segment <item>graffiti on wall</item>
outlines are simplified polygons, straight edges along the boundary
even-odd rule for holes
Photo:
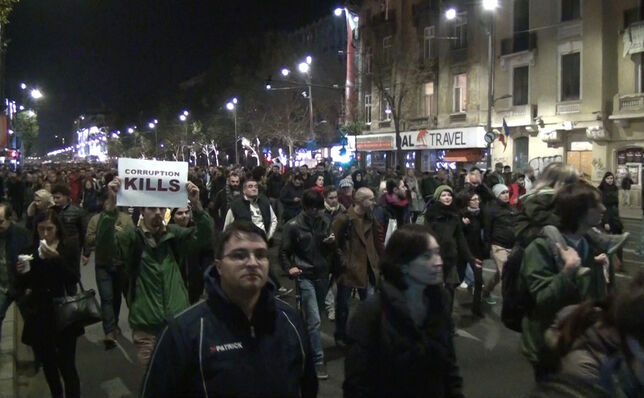
[[[554,155],[552,156],[538,157],[534,158],[529,161],[529,166],[534,169],[535,175],[539,175],[548,164],[556,162],[562,162],[563,160],[562,155]]]

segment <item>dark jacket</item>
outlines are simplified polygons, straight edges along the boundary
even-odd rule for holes
[[[55,332],[56,327],[53,298],[62,297],[66,294],[72,294],[76,292],[76,283],[80,280],[79,260],[77,256],[78,250],[75,239],[67,239],[58,245],[57,250],[60,256],[49,259],[41,259],[38,254],[37,246],[32,253],[34,258],[30,263],[30,271],[22,275],[18,275],[17,282],[22,290],[30,289],[29,293],[24,296],[20,301],[21,312],[24,318],[24,328],[22,336],[22,342],[28,345],[54,344],[55,338],[61,333],[79,336],[85,331],[82,327],[71,326],[59,333]]]
[[[280,264],[284,271],[288,272],[291,267],[298,267],[302,272],[301,277],[312,279],[328,279],[329,271],[329,261],[328,254],[335,252],[335,243],[324,243],[323,240],[329,236],[331,231],[329,222],[321,213],[312,218],[303,211],[285,224],[282,236],[282,241],[279,253]]]
[[[489,257],[489,250],[487,250],[483,240],[483,220],[481,211],[475,212],[466,209],[466,210],[461,213],[462,218],[468,218],[471,223],[462,225],[464,235],[468,243],[468,246],[472,255],[479,259],[484,259]]]
[[[602,217],[602,226],[607,223],[610,227],[609,233],[618,234],[622,232],[623,226],[619,214],[619,191],[616,185],[600,184],[598,187],[601,193],[602,198],[602,202],[606,209]]]
[[[303,186],[295,187],[291,181],[283,187],[280,193],[280,200],[282,204],[283,208],[282,217],[284,222],[296,216],[301,210],[301,201],[295,201],[295,198],[301,198],[304,190]]]
[[[98,198],[99,193],[96,189],[84,189],[82,196],[82,208],[86,210],[89,213],[95,213],[101,211],[101,205],[99,201],[99,196]]]
[[[282,188],[282,178],[280,174],[273,174],[271,173],[267,179],[267,197],[276,199],[280,197],[280,193]]]
[[[252,218],[250,208],[250,202],[242,195],[231,202],[230,209],[232,212],[235,220],[245,220],[251,222]],[[260,210],[263,221],[265,234],[268,234],[271,226],[271,208],[269,200],[265,196],[260,194],[257,198],[257,204]]]
[[[318,386],[306,331],[300,318],[294,309],[284,302],[274,297],[272,284],[265,285],[250,321],[239,307],[229,301],[221,289],[217,270],[212,266],[205,273],[208,300],[197,304],[176,316],[160,334],[143,383],[140,396],[144,398],[209,397],[316,397]]]
[[[329,222],[330,225],[336,217],[342,214],[346,213],[347,209],[343,205],[339,203],[337,209],[333,211],[326,208],[322,210],[322,214]]]
[[[79,249],[83,244],[88,220],[87,219],[87,212],[83,209],[71,203],[62,208],[57,207],[53,207],[62,221],[66,238],[75,239],[77,243],[76,245]]]
[[[222,231],[224,224],[226,215],[229,209],[231,203],[234,198],[238,197],[230,187],[229,185],[225,185],[216,195],[214,201],[213,207],[210,213],[214,221],[214,226],[217,231]],[[240,196],[242,191],[237,191]]]
[[[12,222],[4,236],[5,242],[5,247],[6,263],[8,279],[7,294],[9,297],[16,298],[22,294],[22,291],[17,284],[18,275],[16,269],[19,254],[26,254],[31,252],[32,243],[32,239],[29,232],[24,228],[13,223]]]
[[[514,229],[518,213],[516,209],[508,203],[503,203],[497,199],[489,204],[484,214],[484,237],[487,247],[494,245],[500,246],[507,249],[511,249],[514,245],[515,241],[515,234]]]
[[[470,251],[468,243],[465,239],[461,225],[462,223],[460,215],[454,209],[452,205],[448,207],[438,202],[434,202],[429,207],[425,215],[425,224],[430,226],[438,240],[443,261],[444,278],[446,283],[455,284],[459,283],[459,280],[456,267],[459,256],[459,252],[471,264],[475,264],[474,257]]]
[[[418,327],[410,316],[405,297],[401,291],[386,281],[382,281],[380,292],[361,302],[348,323],[348,335],[350,344],[345,361],[345,380],[343,386],[345,397],[426,397],[431,398],[462,397],[462,382],[456,360],[451,333],[451,321],[449,301],[449,295],[444,288],[436,286],[427,288],[425,292],[428,302],[427,319],[422,327]]]

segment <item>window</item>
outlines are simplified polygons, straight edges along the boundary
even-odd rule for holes
[[[467,85],[467,76],[463,73],[454,76],[453,99],[453,113],[464,113],[466,110],[466,99],[467,91],[466,93]]]
[[[364,70],[366,74],[371,74],[372,72],[373,51],[372,47],[366,47],[365,51],[364,60]]]
[[[513,105],[517,106],[522,105],[527,105],[529,102],[529,66],[523,66],[519,67],[515,67],[513,70],[513,78],[512,82],[513,86],[512,93],[512,99]]]
[[[514,149],[513,170],[521,173],[525,171],[529,164],[529,141],[528,137],[518,137],[514,139]]]
[[[560,97],[560,101],[573,101],[581,99],[581,83],[580,79],[581,75],[580,52],[574,52],[567,54],[561,54],[561,59],[560,80],[561,78]]]
[[[424,28],[423,45],[423,59],[429,59],[434,55],[433,44],[435,36],[435,26],[429,26]]]
[[[392,36],[388,36],[383,39],[383,61],[386,65],[387,64],[391,63],[392,59]]]
[[[421,112],[422,116],[428,117],[436,115],[434,104],[434,82],[429,82],[422,85],[421,102],[422,109]]]
[[[385,121],[390,121],[391,119],[391,109],[385,95],[385,93],[389,91],[389,88],[385,88],[383,93],[381,93],[380,104],[381,115],[380,120]]]
[[[364,112],[365,118],[365,122],[366,126],[371,124],[372,116],[371,114],[372,110],[372,98],[371,94],[365,94],[364,97],[364,108],[365,106]]]
[[[461,49],[467,47],[467,15],[464,13],[458,15],[454,22],[454,35],[455,39],[451,41],[451,49]]]
[[[580,18],[581,14],[581,7],[580,0],[561,0],[561,22],[575,20]]]
[[[638,53],[631,56],[635,64],[635,92],[640,93],[644,93],[644,85],[643,62],[644,58],[643,53]]]

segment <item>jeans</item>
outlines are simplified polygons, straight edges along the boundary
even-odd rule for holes
[[[335,323],[336,321],[335,339],[342,339],[346,338],[346,328],[349,312],[349,301],[353,288],[339,283],[337,284],[336,307],[336,316]],[[373,287],[369,286],[368,288],[356,288],[361,301],[365,301],[368,296],[373,294]]]
[[[10,297],[5,293],[1,291],[0,292],[0,331],[7,311],[14,299]],[[1,336],[1,331],[0,333],[0,338]]]
[[[324,306],[324,302],[328,287],[328,279],[318,279],[314,280],[301,278],[297,281],[300,294],[301,306],[303,312],[311,346],[313,360],[315,364],[324,363],[324,355],[321,343],[320,334],[321,318],[320,311]]]
[[[103,265],[96,264],[95,273],[98,291],[101,301],[101,312],[103,328],[105,334],[112,332],[117,328],[122,298],[121,293],[120,279],[115,267],[113,264]]]

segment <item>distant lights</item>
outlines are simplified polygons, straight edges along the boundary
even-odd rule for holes
[[[282,68],[281,73],[284,77],[286,77],[290,74],[290,70],[287,68]]]
[[[456,9],[454,8],[450,8],[446,10],[445,15],[446,19],[448,20],[452,20],[456,18]]]
[[[301,62],[298,66],[298,70],[302,73],[308,73],[310,69],[310,64],[309,64],[305,62]]]
[[[482,4],[484,9],[487,10],[493,10],[497,8],[499,6],[498,1],[499,0],[483,0],[483,2]]]
[[[339,7],[334,10],[334,15],[339,17],[340,16],[341,16],[344,10],[344,9]]]
[[[148,126],[150,129],[154,129],[156,125],[154,122],[150,122],[149,121]]]

